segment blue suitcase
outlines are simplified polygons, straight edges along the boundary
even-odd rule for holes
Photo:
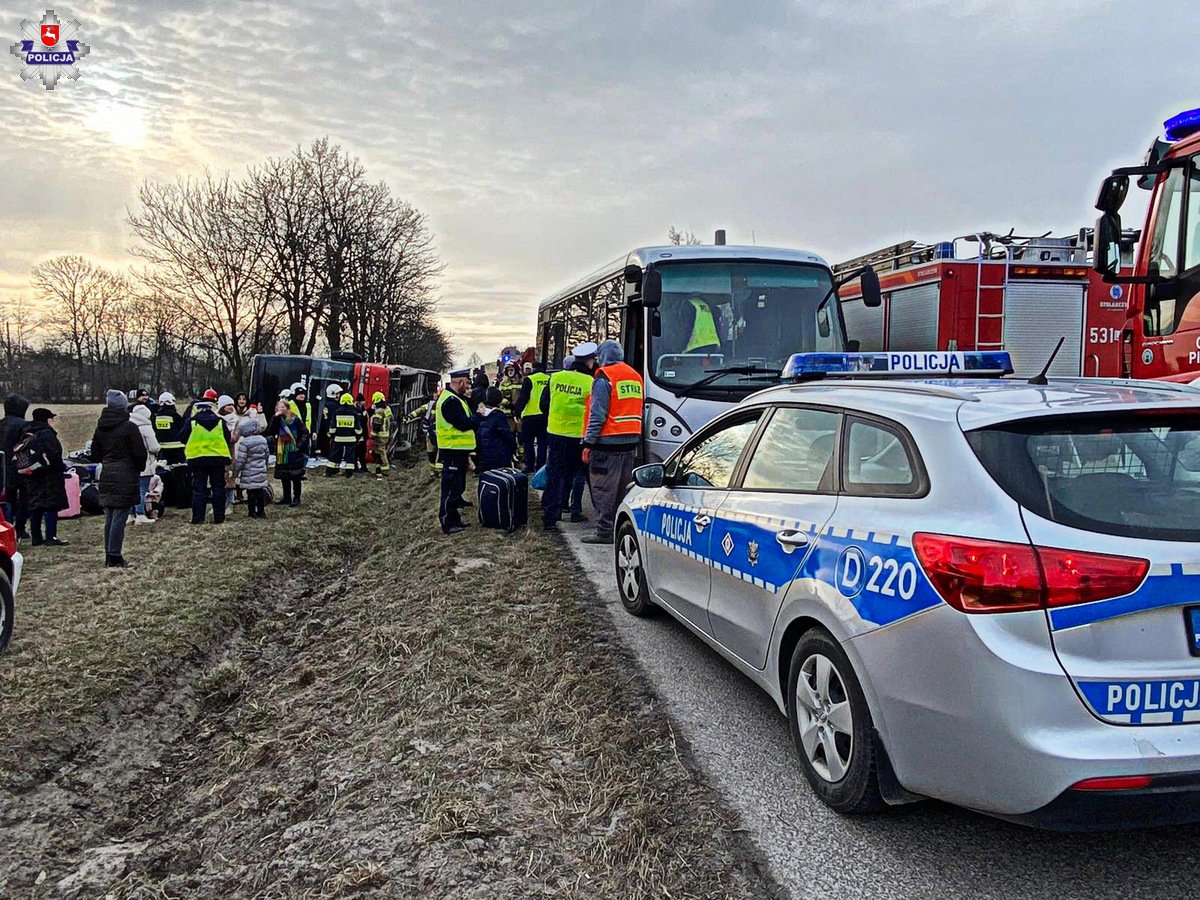
[[[512,532],[528,523],[528,479],[525,473],[515,468],[502,468],[487,471],[479,475],[477,502],[479,522],[483,527],[496,528]]]

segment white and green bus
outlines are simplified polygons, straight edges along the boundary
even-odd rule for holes
[[[867,305],[880,303],[878,280],[869,268],[835,281],[829,264],[817,254],[797,250],[718,245],[645,247],[635,250],[541,302],[538,314],[537,355],[550,371],[560,367],[570,348],[583,341],[613,338],[622,344],[627,362],[645,376],[646,392],[643,456],[648,461],[662,461],[684,440],[720,412],[755,391],[779,382],[784,364],[794,352],[848,350],[836,287],[861,276]]]

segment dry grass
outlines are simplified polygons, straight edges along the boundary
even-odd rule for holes
[[[47,890],[77,863],[80,848],[117,840],[147,844],[124,873],[92,888],[119,898],[249,896],[322,898],[348,896],[699,898],[761,896],[770,892],[735,831],[736,822],[691,770],[668,722],[625,653],[611,642],[611,628],[561,539],[536,532],[507,535],[476,529],[449,540],[436,531],[434,486],[421,469],[398,472],[390,483],[323,482],[299,517],[274,517],[259,539],[268,552],[247,557],[248,522],[222,530],[166,527],[144,551],[158,563],[129,573],[87,573],[104,614],[67,619],[68,640],[59,640],[48,618],[70,604],[48,590],[34,595],[48,617],[24,637],[26,680],[5,696],[30,711],[61,700],[76,715],[84,698],[110,694],[131,677],[217,640],[250,589],[266,590],[263,572],[304,558],[320,570],[307,592],[257,607],[257,617],[198,666],[189,684],[156,702],[178,707],[165,748],[144,736],[135,751],[145,774],[101,769],[102,748],[78,756],[70,778],[59,778],[43,809],[73,809],[77,781],[89,813],[69,815],[77,832],[55,833]],[[126,712],[130,735],[163,732],[158,708]],[[4,745],[26,713],[1,700]],[[368,524],[353,515],[365,496],[385,497]],[[31,883],[37,866],[17,869],[12,884]],[[135,612],[128,607],[149,590],[155,599]],[[299,551],[310,539],[322,552]]]

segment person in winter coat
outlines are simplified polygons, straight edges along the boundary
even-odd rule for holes
[[[66,466],[63,460],[62,447],[53,425],[55,414],[48,409],[40,408],[33,411],[32,420],[26,433],[30,440],[32,465],[19,471],[26,483],[26,491],[33,545],[64,546],[69,543],[57,537],[58,514],[69,506],[65,484]]]
[[[217,412],[225,423],[231,438],[231,449],[235,449],[240,436],[238,429],[241,419],[235,408],[235,400],[227,394],[221,394],[216,402]],[[237,485],[232,459],[225,472],[225,484],[227,495],[227,515],[231,514],[233,504],[243,502],[243,491]]]
[[[491,387],[486,394],[486,402],[478,407],[479,422],[477,433],[476,471],[478,475],[491,469],[511,467],[517,447],[516,436],[511,429],[507,418],[502,409],[503,396],[499,388]]]
[[[102,412],[92,439],[90,457],[92,462],[102,464],[98,486],[100,502],[105,511],[104,535],[106,559],[106,567],[123,567],[127,565],[123,555],[123,544],[126,526],[132,510],[140,500],[140,474],[145,468],[148,452],[138,426],[130,421],[126,393],[116,390],[109,390],[106,395],[106,407]]]
[[[281,400],[276,407],[275,415],[268,429],[268,434],[276,438],[276,450],[275,476],[282,482],[282,495],[279,503],[298,507],[301,501],[302,481],[306,464],[306,451],[310,436],[304,424],[288,402]]]
[[[4,416],[0,421],[0,448],[5,454],[5,479],[6,491],[3,504],[5,517],[15,526],[18,539],[29,539],[26,524],[28,516],[23,493],[25,485],[18,477],[13,458],[13,449],[26,433],[29,423],[24,418],[29,406],[29,401],[20,395],[14,394],[7,397],[4,402]]]
[[[157,409],[154,413],[153,419],[155,434],[160,446],[160,458],[166,465],[176,465],[185,463],[184,446],[180,438],[182,427],[182,419],[176,408],[175,396],[167,390],[159,395]]]
[[[204,524],[210,492],[214,525],[225,522],[227,499],[225,471],[232,458],[232,440],[225,422],[217,413],[212,402],[198,401],[194,406],[191,419],[185,423],[181,436],[185,444],[185,453],[192,475],[192,525]]]
[[[238,439],[234,448],[234,465],[238,487],[245,491],[249,518],[265,518],[266,497],[268,485],[270,448],[257,418],[248,418],[238,425]]]
[[[157,438],[149,407],[143,404],[135,404],[130,409],[130,421],[137,425],[147,450],[147,461],[140,474],[139,485],[139,501],[135,509],[135,524],[150,524],[154,521],[146,516],[145,500],[151,479],[154,476],[161,447]]]

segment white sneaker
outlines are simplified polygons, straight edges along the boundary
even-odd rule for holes
[[[134,520],[135,524],[139,525],[148,524],[152,524],[156,521],[148,517],[144,515],[137,515]]]

